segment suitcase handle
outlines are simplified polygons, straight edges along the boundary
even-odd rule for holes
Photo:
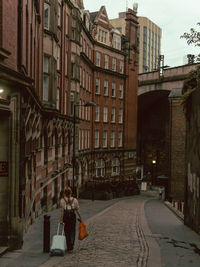
[[[58,235],[59,235],[60,229],[60,225],[61,223],[58,223],[57,234]],[[62,231],[62,235],[64,235],[64,223],[62,223]]]

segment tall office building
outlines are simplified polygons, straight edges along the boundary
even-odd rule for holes
[[[145,17],[138,17],[138,22],[139,22],[138,26],[137,39],[137,46],[139,50],[139,73],[147,72],[152,71],[158,68],[160,51],[161,45],[161,41],[162,31],[160,27],[159,27],[154,23],[152,21]],[[118,18],[110,20],[112,26],[119,30],[122,34],[125,34],[126,30],[126,25],[125,20],[126,16],[126,12],[120,12]]]
[[[139,49],[139,73],[147,72],[155,70],[158,68],[160,51],[161,49],[161,40],[162,32],[161,28],[157,26],[157,25],[147,18],[145,17],[139,17],[138,21],[139,21],[138,31]]]

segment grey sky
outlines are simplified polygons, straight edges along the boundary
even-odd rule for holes
[[[87,9],[91,12],[98,11],[103,4],[106,8],[109,19],[117,18],[119,12],[122,12],[126,10],[127,2],[128,6],[132,8],[134,2],[138,2],[138,16],[143,16],[147,17],[159,26],[162,30],[162,35],[161,52],[165,57],[165,65],[169,65],[170,67],[182,65],[184,55],[191,54],[200,54],[200,48],[194,47],[194,45],[188,46],[185,39],[181,39],[180,36],[185,32],[189,32],[190,28],[194,28],[200,30],[200,26],[197,26],[197,22],[200,22],[200,0],[189,0],[191,1],[183,0],[131,0],[83,0],[85,9]]]

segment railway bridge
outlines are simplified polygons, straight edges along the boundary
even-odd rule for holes
[[[185,145],[186,127],[184,111],[181,103],[182,87],[187,74],[196,68],[198,64],[188,64],[186,65],[165,69],[139,74],[138,95],[138,126],[137,149],[137,167],[151,180],[153,184],[164,185],[166,189],[166,195],[169,200],[174,202],[181,211],[183,209],[184,193],[185,161]]]

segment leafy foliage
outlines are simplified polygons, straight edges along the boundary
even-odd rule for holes
[[[187,117],[190,116],[191,107],[192,101],[192,95],[196,90],[200,90],[200,66],[196,68],[198,69],[189,72],[185,81],[184,82],[182,93],[182,104],[185,111]]]
[[[198,31],[193,28],[191,28],[189,33],[185,32],[181,37],[181,38],[185,38],[187,41],[188,45],[193,44],[196,46],[199,46],[200,48],[200,31]],[[200,54],[196,56],[196,60],[199,61],[200,61]],[[199,26],[200,26],[200,22],[196,24],[198,25]]]

